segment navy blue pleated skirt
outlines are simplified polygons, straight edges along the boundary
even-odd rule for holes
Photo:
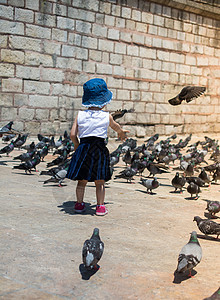
[[[93,182],[96,180],[102,180],[107,181],[111,179],[110,166],[110,161],[108,148],[106,146],[103,138],[95,137],[86,137],[80,139],[80,143],[73,155],[68,169],[66,177],[72,180],[88,180],[89,182]]]

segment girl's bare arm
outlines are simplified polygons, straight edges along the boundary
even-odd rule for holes
[[[126,139],[126,133],[130,131],[127,130],[123,130],[119,124],[113,120],[113,116],[112,118],[111,114],[109,114],[109,125],[112,129],[118,133],[118,136],[122,141]]]
[[[70,137],[74,145],[74,150],[76,150],[78,148],[79,144],[78,135],[77,137],[78,131],[77,117],[76,117],[73,124],[70,134]]]

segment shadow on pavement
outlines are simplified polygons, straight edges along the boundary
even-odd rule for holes
[[[187,280],[191,278],[190,276],[182,273],[177,273],[175,270],[174,274],[174,278],[173,283],[178,284],[179,284],[183,281]],[[198,273],[194,270],[192,270],[191,273],[192,276],[196,275]]]
[[[79,270],[81,274],[83,280],[89,280],[91,276],[92,276],[99,270],[100,266],[98,265],[97,264],[97,269],[87,270],[83,264],[80,264],[79,266]]]

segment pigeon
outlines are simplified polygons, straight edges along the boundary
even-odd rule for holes
[[[110,167],[112,167],[118,163],[120,158],[120,153],[118,153],[114,156],[110,156]]]
[[[203,94],[206,90],[206,88],[205,87],[197,86],[185,86],[177,96],[173,98],[168,100],[168,102],[172,105],[180,105],[184,99],[187,103],[193,100],[193,99],[198,97]]]
[[[55,147],[56,149],[60,147],[62,144],[62,136],[60,136],[60,137],[55,143]]]
[[[115,176],[115,179],[120,178],[126,179],[128,183],[129,181],[131,184],[131,180],[133,179],[133,176],[137,174],[137,169],[131,168],[133,167],[129,167],[127,168],[119,173],[119,174]]]
[[[44,181],[44,184],[51,183],[49,182],[58,183],[59,187],[62,187],[62,183],[66,177],[67,171],[66,169],[62,169],[59,171],[54,175],[50,178],[48,180]]]
[[[124,156],[123,155],[122,159],[126,164],[127,167],[127,164],[131,164],[131,154],[129,149],[128,149]]]
[[[206,235],[217,235],[217,240],[220,233],[220,224],[217,223],[209,219],[203,219],[198,216],[195,216],[193,220],[194,222],[195,220],[200,231]]]
[[[212,216],[219,212],[220,212],[220,203],[219,201],[215,201],[205,200],[207,201],[207,205],[206,210],[208,210]]]
[[[175,273],[185,273],[189,270],[189,277],[192,277],[191,272],[194,267],[201,261],[202,257],[202,249],[197,238],[197,234],[194,230],[191,234],[189,242],[182,248],[179,254],[178,261],[177,269],[176,269]]]
[[[28,151],[28,152],[32,152],[35,148],[35,144],[33,141],[31,144],[22,146],[21,149],[24,149]]]
[[[128,109],[130,110],[124,109],[122,110],[120,109],[111,114],[113,118],[114,121],[119,118],[123,117],[125,114],[125,113],[129,113],[134,112],[134,109]]]
[[[196,200],[198,197],[198,193],[202,192],[201,191],[199,186],[192,182],[191,181],[187,188],[187,192],[191,194],[191,198],[192,198],[192,195],[195,194],[196,194]]]
[[[47,143],[40,151],[39,149],[39,154],[41,158],[41,161],[44,161],[44,159],[47,155],[49,150],[49,147]]]
[[[12,152],[14,149],[14,141],[12,140],[10,144],[6,146],[1,149],[0,150],[0,154],[2,154],[6,153],[7,155],[8,156],[10,152]]]
[[[186,176],[193,176],[194,172],[194,165],[192,164],[188,164],[188,165],[185,170],[184,172]]]
[[[214,173],[213,176],[213,181],[217,182],[217,180],[220,180],[220,168],[218,167]]]
[[[187,183],[191,183],[192,182],[200,187],[204,187],[205,186],[205,182],[200,178],[199,177],[195,177],[191,176],[193,177],[186,177],[186,179]]]
[[[13,160],[19,160],[23,162],[25,162],[31,159],[32,159],[33,155],[34,157],[35,151],[34,149],[34,151],[25,153],[23,153],[20,155],[13,158]]]
[[[25,162],[20,164],[21,165],[15,166],[14,165],[13,169],[18,169],[25,170],[26,175],[28,171],[30,173],[31,173],[31,169],[35,169],[36,171],[36,167],[40,162],[40,156],[38,152],[37,154],[35,154],[34,158]]]
[[[101,258],[103,254],[104,248],[104,244],[101,240],[99,234],[99,229],[97,228],[95,228],[92,236],[90,239],[85,241],[83,246],[82,253],[82,257],[83,263],[85,267],[87,270],[98,269],[97,263],[98,263]]]
[[[147,188],[147,192],[151,191],[149,192],[152,193],[152,190],[158,188],[159,186],[159,182],[158,182],[156,177],[155,176],[153,180],[149,179],[145,179],[141,178],[140,181],[141,179],[141,184]]]
[[[10,121],[9,123],[0,128],[0,137],[4,134],[16,134],[20,132],[12,128],[13,122],[14,121]]]
[[[50,142],[50,138],[48,137],[46,137],[40,134],[37,135],[39,141],[41,142],[41,141],[45,143],[49,143]]]
[[[59,165],[65,162],[67,158],[67,151],[64,151],[63,155],[58,156],[57,158],[52,161],[48,163],[47,162],[47,167],[50,167],[55,165]]]
[[[179,172],[176,172],[176,174],[174,178],[172,179],[171,183],[172,185],[175,189],[174,193],[175,192],[176,192],[179,187],[180,191],[181,193],[182,191],[182,189],[186,182],[186,178],[184,176],[180,176]]]
[[[210,185],[211,180],[209,176],[204,169],[203,167],[199,175],[197,176],[200,178],[206,183],[209,185]]]
[[[21,136],[20,133],[17,138],[14,142],[14,147],[19,148],[23,145],[25,144],[28,134],[25,134]]]
[[[202,299],[205,300],[220,300],[220,286],[217,291],[216,289],[216,292],[215,292],[209,297]]]
[[[168,167],[163,166],[163,165],[151,162],[147,162],[146,166],[149,172],[150,172],[149,177],[152,175],[155,176],[156,174],[167,173],[166,169],[168,169]],[[161,169],[162,168],[164,169]]]
[[[2,141],[4,142],[7,142],[14,138],[16,135],[17,134],[7,134],[9,135],[5,135],[2,137]]]

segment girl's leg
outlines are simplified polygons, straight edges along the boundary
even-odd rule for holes
[[[105,181],[103,180],[96,180],[95,183],[96,187],[96,191],[97,205],[104,205],[105,193]]]
[[[77,185],[76,188],[76,193],[77,203],[82,203],[84,198],[85,187],[88,181],[86,180],[79,180]]]

